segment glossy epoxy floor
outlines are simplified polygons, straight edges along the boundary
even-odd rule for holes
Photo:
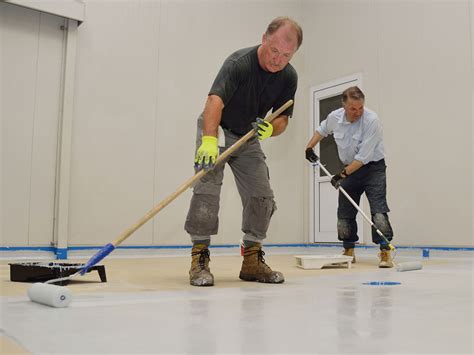
[[[423,260],[424,268],[418,271],[397,272],[393,269],[378,269],[375,249],[358,250],[358,261],[352,269],[336,268],[317,270],[296,269],[294,254],[337,254],[340,250],[333,249],[287,250],[276,248],[267,252],[269,265],[285,273],[286,281],[281,286],[241,282],[237,277],[241,259],[235,252],[212,250],[211,268],[216,278],[216,287],[200,288],[188,286],[187,274],[189,257],[177,255],[117,258],[106,260],[108,283],[99,283],[95,274],[68,285],[74,296],[73,303],[66,309],[56,309],[30,302],[25,295],[28,284],[10,282],[8,262],[1,262],[2,295],[1,302],[2,353],[14,352],[51,354],[166,353],[244,354],[351,353],[413,353],[473,354],[473,261],[471,253],[458,256],[453,252],[447,257],[433,257]],[[372,281],[393,281],[402,283],[394,286],[371,286],[363,284]],[[398,262],[422,259],[416,255],[404,255],[399,251]]]

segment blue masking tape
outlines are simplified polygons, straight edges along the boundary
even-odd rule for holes
[[[362,283],[365,285],[376,286],[391,286],[398,285],[402,284],[400,282],[382,281],[373,281],[371,282]]]

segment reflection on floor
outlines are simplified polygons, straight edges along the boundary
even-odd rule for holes
[[[233,353],[360,353],[418,353],[473,354],[473,254],[451,252],[449,257],[433,257],[423,260],[424,268],[418,271],[397,272],[393,269],[378,269],[375,249],[358,251],[358,260],[352,269],[336,268],[317,270],[304,270],[297,268],[293,255],[301,255],[303,251],[274,248],[267,253],[266,259],[271,267],[284,273],[287,279],[283,285],[270,285],[244,282],[237,279],[241,260],[236,250],[211,250],[211,269],[216,279],[216,287],[200,288],[189,286],[187,275],[189,264],[188,250],[168,256],[110,257],[105,260],[108,282],[101,284],[97,275],[90,274],[68,286],[74,295],[73,303],[67,308],[57,309],[30,302],[26,296],[27,284],[10,282],[8,261],[1,261],[1,353],[15,352],[104,354],[109,353],[203,353],[210,354]],[[399,252],[398,261],[421,260],[421,255]],[[305,251],[310,254],[334,254],[340,250],[322,248]],[[363,284],[372,281],[393,281],[401,284],[390,286],[372,286]]]

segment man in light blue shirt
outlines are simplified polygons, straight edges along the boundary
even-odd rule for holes
[[[365,192],[369,202],[373,223],[389,241],[393,239],[393,232],[388,217],[389,210],[386,199],[386,167],[381,123],[376,113],[364,107],[365,96],[359,87],[355,86],[344,90],[342,99],[343,107],[330,113],[317,129],[306,147],[306,159],[313,163],[317,162],[318,158],[312,149],[328,135],[333,134],[337,147],[340,160],[346,166],[341,172],[333,176],[331,182],[336,189],[341,185],[356,203],[360,202],[361,195]],[[354,247],[358,239],[356,217],[358,210],[339,192],[337,222],[338,239],[343,242],[344,254],[352,256],[355,263]],[[373,242],[380,245],[380,268],[389,268],[393,266],[389,245],[372,228],[372,236]]]

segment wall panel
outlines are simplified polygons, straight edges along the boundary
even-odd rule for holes
[[[153,207],[155,127],[156,105],[156,94],[158,58],[157,52],[158,44],[157,32],[159,21],[159,2],[90,2],[86,3],[87,19],[78,29],[78,40],[75,97],[72,142],[69,240],[71,245],[100,245],[112,240],[123,230],[140,218]],[[146,224],[131,239],[132,244],[150,244],[152,239],[151,224]]]
[[[158,110],[156,130],[155,197],[156,202],[173,192],[179,185],[192,176],[195,144],[196,120],[203,108],[211,85],[224,60],[237,49],[259,44],[267,25],[274,17],[284,14],[299,20],[302,11],[298,2],[287,1],[163,1],[160,24],[158,90]],[[301,161],[290,157],[299,155],[300,147],[294,143],[297,125],[305,123],[298,107],[287,132],[275,139],[270,139],[262,144],[267,157],[274,191],[279,209],[272,220],[267,243],[299,243],[303,237],[303,227],[301,223],[288,223],[288,219],[297,221],[299,217],[295,206],[302,206]],[[242,238],[241,225],[242,206],[230,168],[226,167],[221,199],[219,235],[212,239],[212,244],[236,244]],[[155,218],[154,244],[189,244],[189,237],[183,228],[191,197],[190,189],[164,210]],[[297,52],[292,62],[302,77],[302,52]],[[302,86],[296,94],[304,96],[306,90]],[[287,174],[288,170],[299,171],[295,174]],[[294,186],[289,192],[288,184]]]
[[[392,220],[396,235],[395,244],[418,245],[473,245],[472,217],[472,200],[466,192],[470,187],[461,181],[472,181],[472,40],[471,33],[472,14],[469,10],[470,1],[327,1],[323,0],[317,2],[305,1],[305,27],[314,40],[307,54],[306,74],[313,86],[350,73],[362,72],[367,106],[377,111],[383,123],[388,167],[388,197]]]
[[[64,20],[59,17],[42,13],[40,17],[40,22],[38,42],[38,57],[36,86],[35,109],[31,163],[31,180],[29,232],[30,244],[39,245],[47,244],[52,240],[53,232],[54,198],[55,191],[57,155],[58,129],[58,123],[60,112],[63,47],[63,32],[61,28]]]
[[[224,59],[236,49],[260,43],[266,24],[277,15],[290,15],[301,23],[305,35],[303,45],[292,61],[300,75],[294,115],[286,132],[280,137],[263,142],[278,207],[269,231],[268,243],[301,243],[307,241],[307,165],[302,153],[309,136],[309,87],[361,71],[368,106],[379,113],[385,128],[389,184],[388,196],[397,242],[401,244],[473,245],[472,206],[473,157],[472,94],[473,18],[472,1],[378,1],[374,0],[226,1],[137,1],[86,1],[86,21],[79,27],[72,140],[69,227],[69,245],[104,245],[141,217],[192,175],[196,119],[203,108],[208,91]],[[48,244],[51,238],[54,191],[54,178],[62,39],[59,18],[0,2],[1,68],[1,232],[2,244],[15,245]],[[125,244],[152,245],[189,244],[183,226],[192,192],[187,191],[128,240]],[[221,229],[213,244],[235,244],[241,237],[241,205],[230,169],[226,169],[220,212]],[[470,200],[465,187],[471,188]]]
[[[52,239],[56,150],[59,107],[59,81],[61,69],[62,47],[62,33],[59,27],[62,22],[60,18],[15,6],[0,3],[2,36],[1,46],[2,52],[2,134],[1,138],[2,152],[2,189],[2,245],[48,245]]]
[[[393,211],[393,220],[399,242],[404,244],[465,245],[470,244],[472,233],[470,220],[472,205],[465,196],[465,186],[453,183],[458,175],[472,180],[472,171],[469,162],[473,161],[470,149],[472,119],[469,115],[472,85],[470,81],[469,16],[467,2],[419,2],[385,3],[380,4],[380,31],[379,52],[380,80],[379,84],[389,162],[389,194]],[[404,26],[400,27],[399,20],[404,17]]]

